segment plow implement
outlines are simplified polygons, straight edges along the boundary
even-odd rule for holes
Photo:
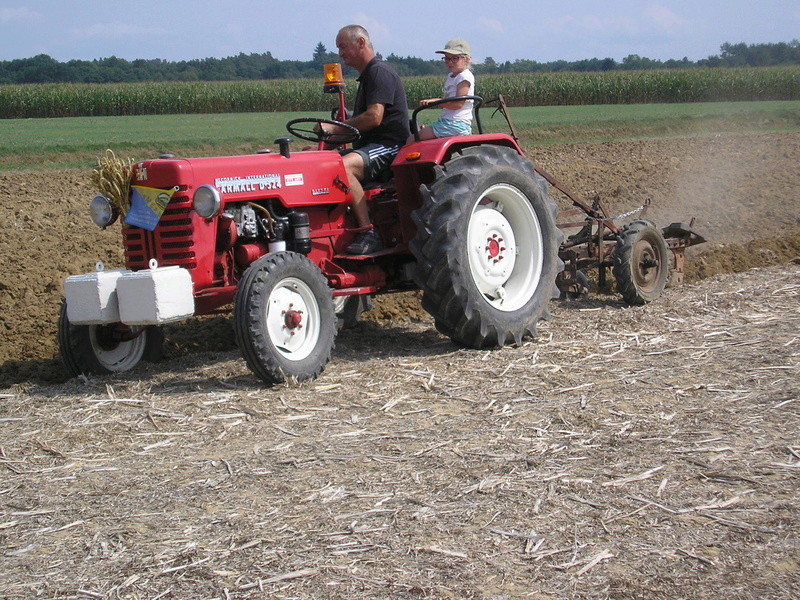
[[[588,293],[589,279],[585,272],[590,269],[598,269],[597,288],[606,292],[610,287],[608,272],[610,268],[616,281],[618,290],[628,304],[643,304],[658,298],[666,286],[682,285],[684,277],[685,249],[704,242],[705,238],[693,229],[694,217],[688,223],[674,222],[660,229],[646,215],[650,204],[649,200],[631,211],[612,217],[598,194],[589,200],[579,196],[546,171],[535,165],[535,172],[551,186],[569,200],[572,206],[557,213],[557,225],[565,235],[559,249],[559,257],[564,263],[564,269],[555,281],[563,297],[578,297]],[[501,95],[486,104],[497,103],[496,112],[500,112],[507,122],[513,139],[520,141]],[[635,215],[636,218],[624,225],[618,224]]]

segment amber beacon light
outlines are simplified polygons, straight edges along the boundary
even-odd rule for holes
[[[324,91],[328,93],[336,93],[344,88],[344,82],[341,65],[338,63],[330,63],[323,66],[324,74]]]

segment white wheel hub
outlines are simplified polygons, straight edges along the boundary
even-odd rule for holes
[[[278,283],[273,289],[268,298],[266,320],[269,337],[274,346],[289,360],[302,360],[311,354],[317,342],[320,332],[320,312],[312,291],[304,282],[296,278],[286,278]]]
[[[469,225],[469,247],[471,252],[470,261],[474,268],[473,276],[477,285],[481,292],[490,295],[503,286],[513,270],[516,259],[516,246],[513,229],[506,218],[498,210],[487,205],[477,206]]]

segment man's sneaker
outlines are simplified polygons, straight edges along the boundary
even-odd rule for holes
[[[374,229],[370,229],[357,234],[353,242],[346,248],[345,253],[353,255],[364,255],[373,253],[380,248],[381,244],[377,234]]]

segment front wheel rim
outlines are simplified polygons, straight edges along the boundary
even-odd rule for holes
[[[483,298],[488,304],[500,311],[511,312],[519,309],[531,299],[542,273],[544,260],[542,231],[536,213],[525,195],[516,188],[505,183],[488,188],[474,206],[468,224],[468,260],[472,280]]]
[[[124,341],[116,340],[113,335],[112,326],[100,325],[91,325],[89,331],[89,338],[93,353],[98,363],[106,370],[112,372],[124,372],[133,369],[141,360],[145,352],[147,341],[147,332],[141,330],[137,327],[132,327],[131,332],[136,335],[132,339]]]
[[[288,278],[279,282],[273,289],[268,298],[266,310],[267,331],[271,342],[285,359],[295,361],[303,360],[311,354],[316,346],[320,333],[320,310],[311,288],[301,280],[296,278]]]

